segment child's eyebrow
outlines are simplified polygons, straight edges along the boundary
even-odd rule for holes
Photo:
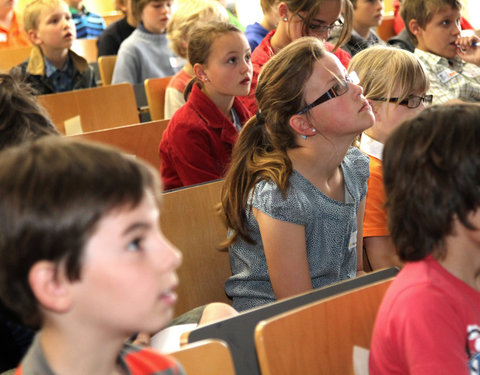
[[[146,222],[135,222],[127,227],[123,232],[122,234],[125,236],[134,231],[139,230],[144,230],[149,229],[151,228],[151,224]]]

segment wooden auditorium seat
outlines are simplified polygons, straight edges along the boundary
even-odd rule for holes
[[[112,55],[108,56],[102,56],[98,58],[98,65],[100,73],[102,84],[104,86],[111,85],[113,74],[114,69],[117,57],[117,55]]]
[[[285,375],[298,374],[321,375],[353,375],[353,349],[355,345],[369,350],[376,315],[380,304],[386,291],[394,278],[369,285],[301,307],[260,322],[255,331],[255,342],[262,375]]]
[[[204,340],[196,343],[187,345],[179,350],[168,354],[179,361],[188,375],[235,375],[235,372],[230,351],[226,343],[220,340]]]
[[[260,369],[258,363],[254,335],[257,324],[261,321],[308,304],[359,288],[386,280],[395,276],[398,272],[398,268],[391,268],[373,272],[356,278],[343,281],[332,285],[317,289],[267,305],[243,312],[237,316],[214,323],[196,328],[187,334],[187,341],[190,343],[209,338],[213,338],[222,340],[226,342],[230,348],[233,358],[236,371],[239,374],[260,375]]]
[[[164,112],[165,100],[165,92],[168,85],[172,77],[170,75],[169,77],[153,78],[145,80],[144,84],[145,86],[146,95],[150,112],[151,120],[159,120],[165,118]]]
[[[164,234],[183,254],[182,264],[178,271],[180,283],[177,290],[178,300],[175,306],[175,316],[178,316],[196,307],[213,302],[220,302],[231,303],[224,291],[224,283],[231,273],[228,251],[218,251],[218,245],[226,238],[227,230],[217,214],[215,207],[220,201],[220,196],[223,180],[219,180],[171,191],[164,192],[161,210],[161,227]]]
[[[93,131],[72,136],[72,137],[82,139],[99,142],[111,145],[119,148],[125,152],[148,162],[154,166],[159,170],[160,166],[160,157],[158,152],[158,148],[163,132],[166,128],[169,120],[154,121],[112,128]]]
[[[76,53],[86,59],[88,63],[96,63],[97,61],[98,50],[97,45],[97,38],[90,39],[86,38],[81,39],[75,39],[72,45],[71,49]]]
[[[99,87],[38,96],[38,102],[46,108],[53,122],[59,131],[64,134],[72,134],[121,126],[123,125],[134,124],[139,122],[138,110],[132,85],[127,83],[120,84],[103,87]]]
[[[7,72],[12,68],[26,60],[30,56],[31,46],[25,47],[3,48],[0,49],[0,71]]]

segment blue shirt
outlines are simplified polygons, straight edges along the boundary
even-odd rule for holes
[[[245,34],[250,45],[250,46],[252,53],[257,46],[258,46],[268,33],[268,30],[263,27],[263,26],[256,22],[253,24],[251,24],[246,27]]]
[[[74,22],[76,27],[77,38],[98,38],[103,31],[106,27],[106,24],[104,20],[100,15],[90,12],[83,6],[81,12],[74,8],[69,7]]]
[[[65,64],[61,69],[57,69],[46,57],[44,57],[45,65],[45,74],[51,81],[54,87],[56,92],[62,92],[69,91],[73,89],[73,63],[69,55]]]

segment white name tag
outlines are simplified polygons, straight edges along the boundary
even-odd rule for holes
[[[455,76],[458,74],[456,71],[453,71],[449,69],[445,69],[437,75],[441,82],[444,83],[448,82],[449,81]]]
[[[7,34],[3,33],[0,33],[0,43],[2,42],[6,42],[7,40]]]
[[[357,240],[357,231],[355,231],[351,233],[349,243],[349,250],[356,250]]]

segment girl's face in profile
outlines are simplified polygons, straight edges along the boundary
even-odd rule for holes
[[[340,17],[341,7],[341,2],[338,0],[328,0],[323,2],[322,5],[316,15],[312,19],[309,24],[305,25],[307,15],[306,12],[301,12],[297,15],[289,14],[290,19],[289,28],[289,33],[291,41],[294,41],[304,36],[311,36],[316,37],[324,42],[330,37],[331,31],[327,29],[326,31],[323,27],[334,25]],[[307,34],[304,33],[304,27],[306,26]],[[284,22],[282,19],[280,22]]]
[[[359,134],[364,130],[372,126],[374,122],[374,116],[370,105],[363,95],[363,90],[361,86],[349,81],[346,70],[337,58],[332,54],[327,52],[324,57],[315,63],[313,71],[306,85],[304,94],[306,103],[310,104],[331,90],[338,91],[339,86],[342,85],[348,90],[341,90],[342,94],[331,94],[331,98],[312,108],[306,114],[314,127],[322,134],[327,137],[330,135],[339,136],[346,135],[350,136]]]
[[[246,38],[243,33],[236,32],[232,31],[217,37],[210,48],[210,52],[207,62],[203,67],[205,75],[203,79],[206,93],[210,96],[243,96],[248,94],[250,88],[252,73],[251,54],[250,47]]]

